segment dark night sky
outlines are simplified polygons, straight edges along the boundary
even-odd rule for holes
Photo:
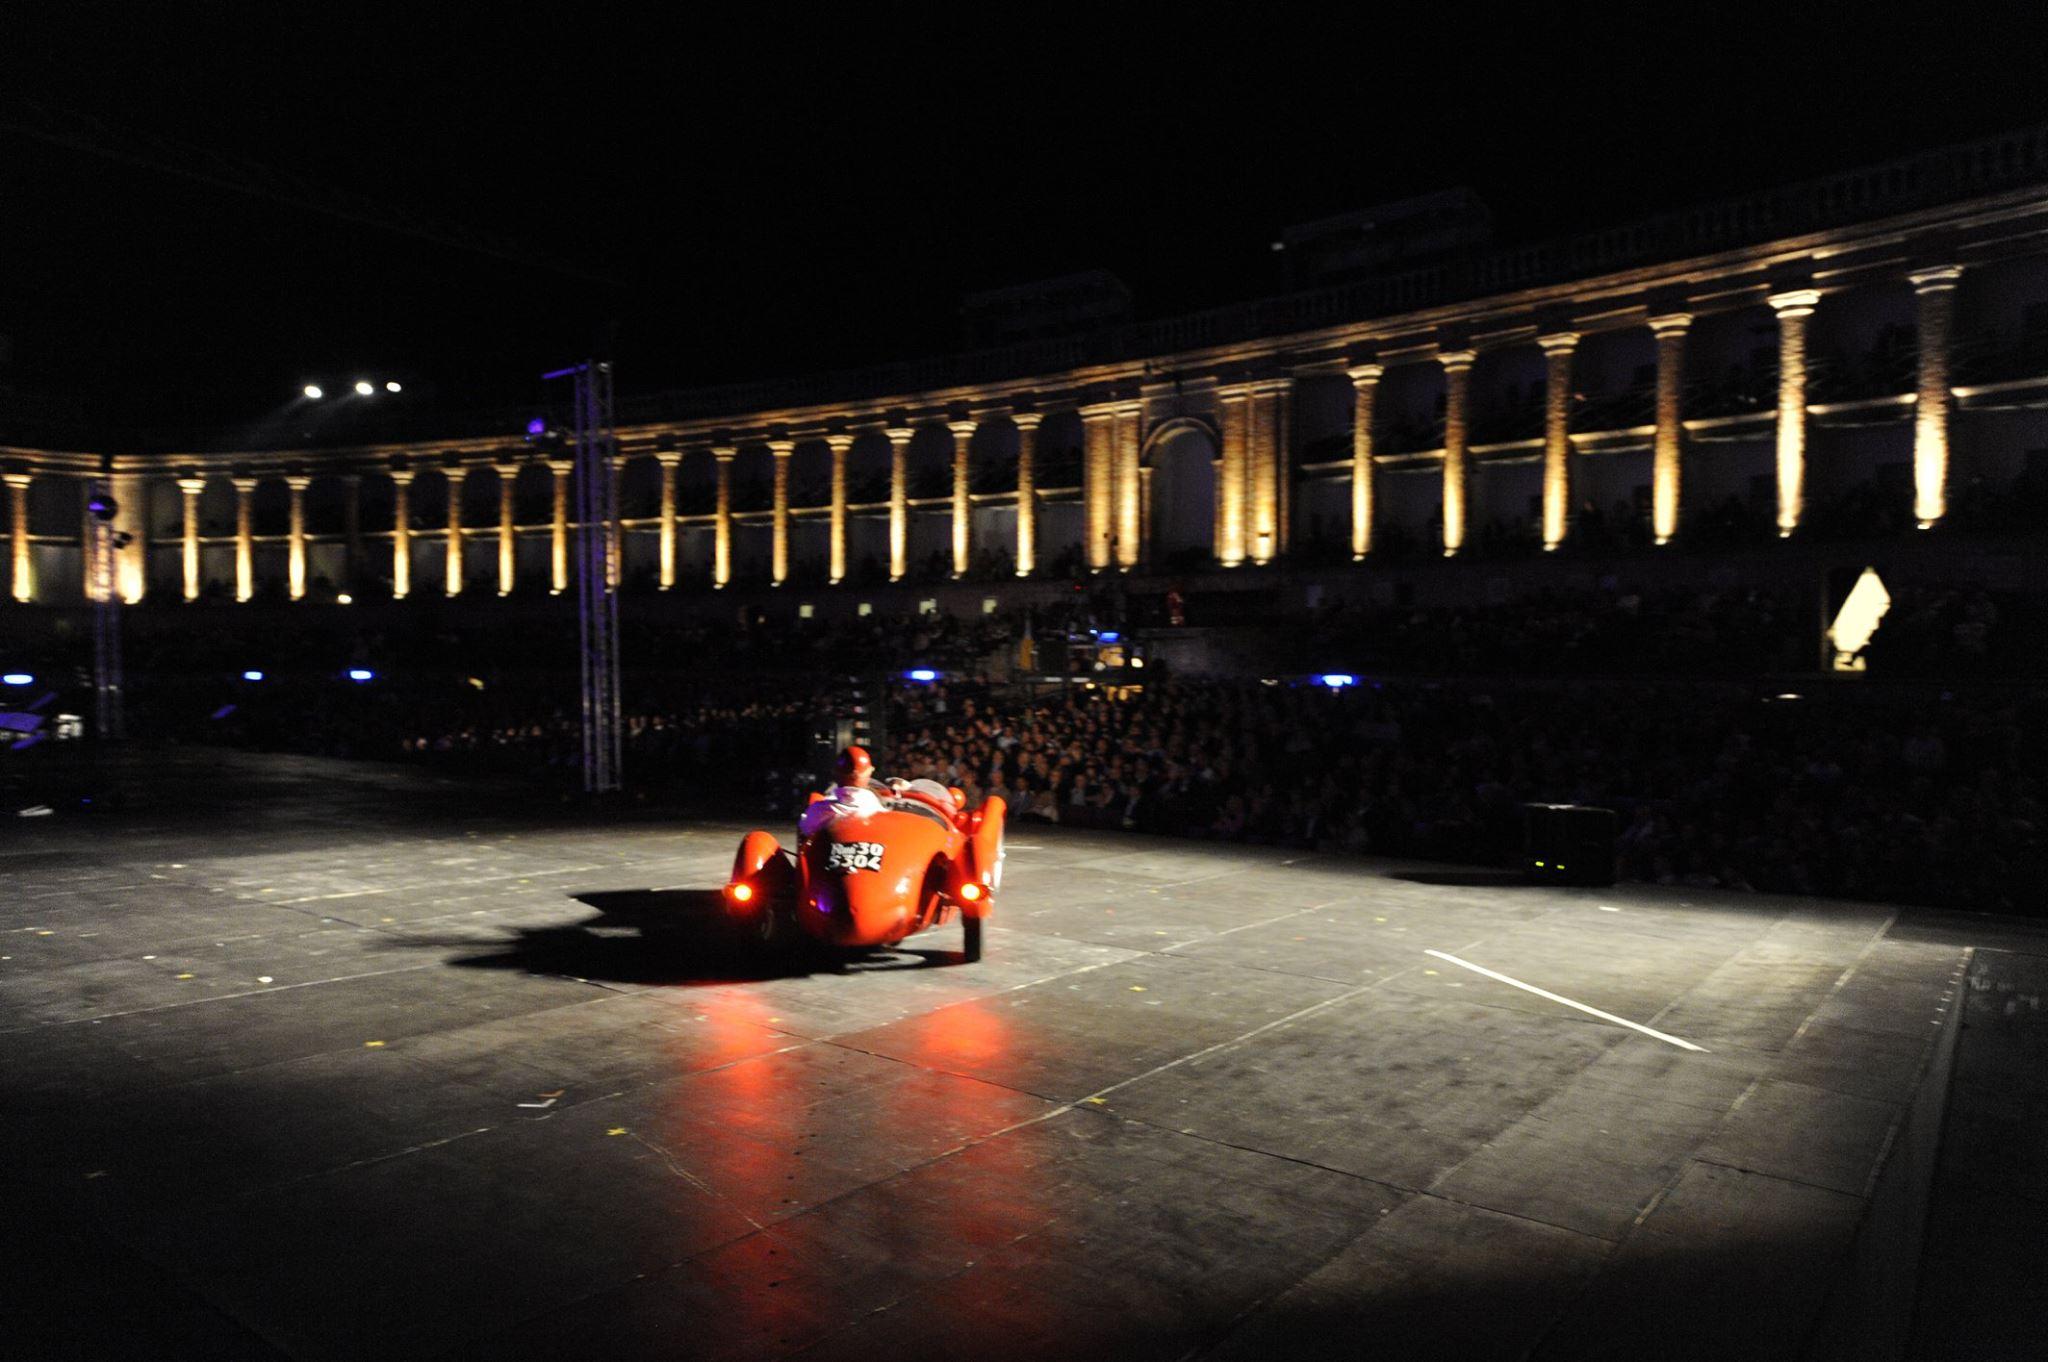
[[[949,349],[962,292],[1098,265],[1123,276],[1150,317],[1270,290],[1278,273],[1267,244],[1285,224],[1455,183],[1474,185],[1491,204],[1502,238],[1536,237],[2048,119],[2038,7],[1944,7],[1925,30],[1875,25],[1876,10],[1831,4],[1751,22],[1731,7],[1537,5],[1512,23],[1477,5],[1431,7],[1444,21],[1402,28],[1377,6],[1356,26],[1331,20],[1329,7],[1255,7],[1120,19],[1096,9],[947,7],[889,30],[784,11],[749,28],[695,22],[519,21],[417,4],[406,10],[224,5],[144,22],[138,6],[63,6],[35,32],[15,18],[0,66],[0,390],[74,401],[107,428],[209,422],[248,430],[309,380],[396,375],[429,414],[530,402],[540,368],[581,356],[610,325],[624,393],[821,368]],[[90,118],[96,144],[135,152],[150,134],[237,157],[614,277],[613,288],[264,201],[22,135],[50,112]]]

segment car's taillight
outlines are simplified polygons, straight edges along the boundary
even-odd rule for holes
[[[964,901],[971,902],[979,900],[985,892],[981,885],[971,881],[962,885],[959,892],[959,897]]]
[[[754,891],[751,885],[743,881],[729,884],[726,891],[729,898],[736,903],[746,903],[753,897]]]

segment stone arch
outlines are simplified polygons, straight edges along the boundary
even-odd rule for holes
[[[1147,557],[1151,563],[1168,569],[1204,566],[1213,561],[1215,546],[1218,468],[1222,441],[1213,424],[1203,418],[1183,416],[1164,421],[1150,433],[1140,453],[1140,465],[1147,492],[1145,515]]]

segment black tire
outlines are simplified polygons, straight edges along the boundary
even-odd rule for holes
[[[764,954],[778,955],[787,951],[791,943],[793,923],[784,905],[772,900],[763,904],[751,920],[746,922],[744,930],[749,947]]]
[[[971,963],[981,960],[983,952],[983,918],[963,916],[962,921],[964,936],[964,959]]]

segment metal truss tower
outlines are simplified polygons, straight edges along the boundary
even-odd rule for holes
[[[613,379],[610,362],[592,361],[544,375],[545,379],[573,378],[574,390],[570,437],[573,449],[573,477],[577,520],[576,571],[581,657],[583,764],[584,788],[587,793],[616,792],[622,785],[622,726],[620,708],[618,600],[621,571]]]
[[[117,576],[117,549],[125,544],[127,537],[115,530],[111,481],[103,477],[90,483],[88,505],[90,580],[94,646],[95,740],[125,738],[124,670],[122,661],[120,619],[122,603]]]

